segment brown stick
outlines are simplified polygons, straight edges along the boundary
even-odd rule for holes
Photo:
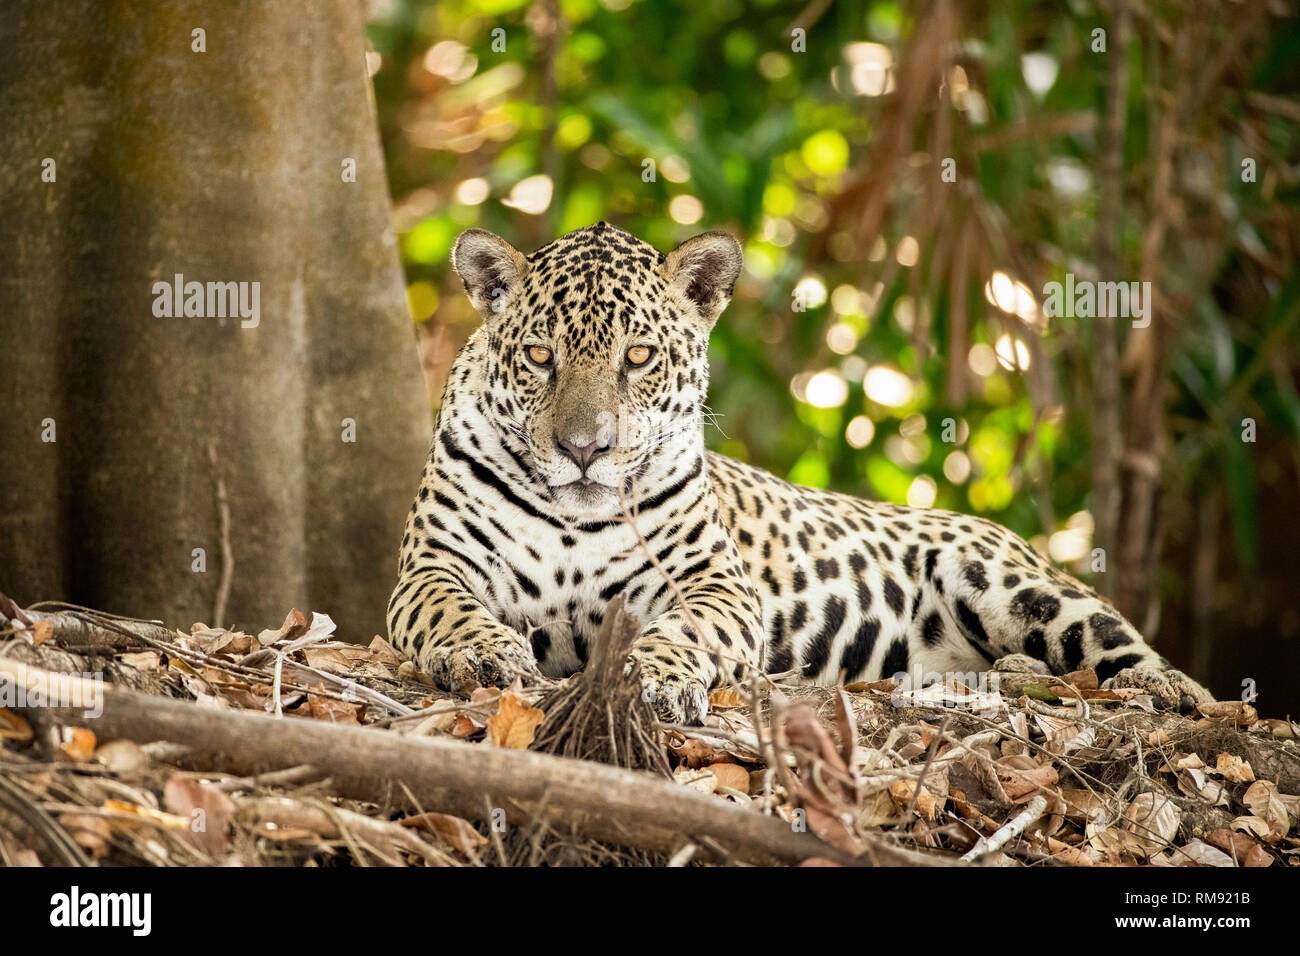
[[[796,832],[780,820],[737,807],[652,776],[588,762],[448,740],[404,737],[390,732],[304,720],[279,719],[249,712],[222,711],[99,685],[102,715],[94,718],[79,708],[42,708],[42,717],[92,729],[101,740],[171,741],[187,745],[197,766],[248,776],[307,763],[328,774],[338,795],[407,810],[437,810],[472,819],[486,819],[489,806],[502,808],[511,824],[542,822],[557,828],[572,828],[593,839],[669,853],[688,841],[723,847],[732,858],[755,863],[793,863],[817,856],[844,864],[934,865],[934,857],[877,842],[858,859],[807,833]],[[0,677],[24,684],[77,680],[0,658]]]

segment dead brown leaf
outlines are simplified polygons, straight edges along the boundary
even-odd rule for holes
[[[1136,837],[1141,846],[1149,853],[1163,848],[1171,843],[1181,821],[1181,813],[1173,801],[1161,794],[1149,791],[1137,795],[1130,803],[1125,813],[1126,829]]]
[[[0,708],[0,739],[7,739],[23,741],[32,739],[33,733],[30,725],[21,715],[4,708]]]
[[[941,804],[924,784],[918,790],[916,780],[904,779],[893,782],[889,788],[889,794],[895,805],[901,812],[912,806],[914,812],[932,822],[941,808]],[[913,794],[916,800],[913,805]]]
[[[472,736],[481,730],[482,728],[474,723],[469,717],[462,713],[455,714],[455,722],[451,730],[452,737],[464,739]]]
[[[1084,789],[1065,789],[1058,791],[1065,804],[1064,814],[1068,818],[1074,820],[1105,820],[1107,813],[1107,809],[1104,799],[1096,792]]]
[[[158,669],[161,665],[161,655],[156,651],[142,651],[140,652],[130,652],[121,654],[119,658],[122,663],[142,671],[150,671]]]
[[[1239,862],[1244,862],[1251,851],[1259,847],[1259,843],[1245,833],[1237,832],[1224,828],[1217,828],[1206,833],[1205,838],[1208,843],[1222,850]]]
[[[1243,701],[1215,701],[1210,703],[1198,705],[1198,712],[1203,716],[1212,720],[1224,721],[1241,726],[1249,726],[1258,721],[1258,713],[1252,705]]]
[[[434,833],[450,846],[464,853],[471,853],[488,842],[487,838],[477,831],[470,822],[460,817],[448,814],[432,812],[409,815],[398,821],[402,826],[421,829]]]
[[[181,774],[172,774],[165,783],[163,791],[164,806],[173,814],[182,820],[187,840],[210,854],[220,856],[226,849],[229,841],[230,821],[235,812],[235,804],[223,791],[214,786]]]
[[[305,615],[295,607],[287,615],[279,630],[263,630],[257,636],[258,642],[264,647],[271,645],[282,639],[292,641],[305,634],[309,625]]]
[[[749,790],[750,776],[748,771],[737,764],[726,762],[709,763],[707,769],[712,772],[717,780],[718,788],[727,787],[747,794]]]
[[[376,663],[399,666],[408,659],[380,636],[376,634],[367,649]]]
[[[140,773],[149,767],[149,758],[137,743],[127,740],[112,740],[95,749],[95,760],[104,765],[113,775],[128,775]]]
[[[1039,765],[1033,758],[1023,755],[1015,755],[996,761],[997,776],[1011,802],[1023,802],[1021,798],[1027,799],[1033,795],[1057,783],[1059,776],[1055,768],[1050,765]]]
[[[711,768],[704,768],[694,769],[686,767],[678,767],[674,772],[674,778],[676,782],[690,789],[707,794],[711,794],[717,790],[718,777],[713,773]]]
[[[512,693],[502,693],[497,713],[486,722],[490,741],[495,746],[513,749],[527,749],[532,742],[537,728],[544,718],[544,713],[540,709],[531,707],[520,697]]]
[[[845,690],[851,693],[864,693],[872,691],[891,693],[900,685],[892,678],[887,678],[882,680],[853,682],[845,686]]]
[[[88,729],[77,727],[62,727],[60,733],[60,750],[71,762],[82,763],[89,761],[93,756],[96,744],[96,739],[94,733]]]
[[[1249,763],[1235,755],[1227,753],[1219,753],[1216,758],[1216,768],[1211,772],[1222,776],[1232,782],[1251,782],[1255,780],[1253,770]]]
[[[48,620],[39,620],[31,627],[30,632],[33,645],[38,647],[47,641],[51,640],[54,636],[54,631],[53,626]]]
[[[1071,672],[1055,679],[1052,683],[1061,682],[1080,691],[1095,690],[1099,688],[1099,681],[1096,672],[1091,667],[1083,670]]]
[[[670,741],[668,745],[670,752],[679,758],[685,766],[694,769],[707,765],[718,759],[720,752],[708,744],[698,739],[677,737],[676,742]]]
[[[718,687],[709,692],[709,703],[711,709],[724,709],[740,707],[746,703],[746,699],[735,687]]]
[[[1263,821],[1266,827],[1267,836],[1262,837],[1268,842],[1275,842],[1285,836],[1290,828],[1290,819],[1284,803],[1280,798],[1276,785],[1269,781],[1261,780],[1252,784],[1247,790],[1242,799],[1253,815]]]
[[[92,814],[76,813],[63,813],[58,816],[59,822],[68,832],[76,843],[96,859],[101,859],[108,854],[113,833],[109,823],[104,817]]]

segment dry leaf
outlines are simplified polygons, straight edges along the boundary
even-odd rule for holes
[[[94,733],[88,729],[77,727],[61,727],[60,751],[71,761],[81,763],[89,761],[93,756],[96,744],[96,739]]]
[[[157,651],[126,652],[119,656],[119,660],[124,664],[142,671],[151,671],[159,668],[161,664],[161,655]]]
[[[399,666],[408,659],[380,636],[376,634],[367,649],[376,663],[389,664]]]
[[[747,794],[749,793],[750,777],[749,773],[745,768],[733,763],[712,763],[706,768],[712,772],[717,780],[718,789],[725,787]]]
[[[694,738],[682,739],[679,744],[669,743],[669,751],[680,759],[687,767],[695,769],[712,763],[718,759],[719,753],[715,748],[703,741]]]
[[[407,660],[398,665],[397,676],[399,680],[408,681],[415,681],[430,687],[435,686],[432,677],[419,670],[416,664],[412,661]]]
[[[309,666],[329,673],[342,674],[350,674],[355,660],[368,658],[370,652],[361,648],[335,648],[307,647],[302,649],[303,657]]]
[[[33,733],[29,723],[20,715],[4,708],[0,708],[0,739],[8,739],[24,741],[32,739]]]
[[[210,656],[217,654],[225,649],[236,637],[236,633],[222,628],[209,628],[196,625],[191,634],[177,641],[183,646],[198,651]]]
[[[39,620],[31,627],[30,632],[33,645],[38,647],[54,637],[54,630],[52,624],[47,620]]]
[[[1272,829],[1264,819],[1256,816],[1238,816],[1232,820],[1230,826],[1235,830],[1251,834],[1260,840],[1272,842]]]
[[[1108,827],[1103,822],[1088,822],[1085,827],[1085,833],[1089,846],[1100,854],[1103,859],[1110,862],[1118,861],[1125,853],[1142,856],[1146,855],[1145,846],[1133,833]]]
[[[1181,814],[1176,805],[1168,798],[1155,792],[1145,792],[1134,798],[1125,812],[1126,827],[1149,852],[1168,846],[1176,834],[1181,820]]]
[[[97,859],[101,859],[108,853],[112,836],[112,828],[106,819],[98,815],[74,813],[59,814],[58,821],[69,833],[77,844]]]
[[[532,742],[537,728],[544,718],[544,713],[539,709],[531,707],[520,697],[512,693],[503,693],[496,714],[486,722],[491,743],[496,746],[512,749],[527,749]]]
[[[1050,836],[1047,841],[1049,852],[1058,860],[1069,865],[1078,866],[1092,866],[1094,861],[1091,855],[1085,850],[1062,842]]]
[[[434,833],[453,848],[465,853],[471,853],[488,842],[487,838],[478,832],[469,821],[453,815],[433,812],[427,812],[406,817],[398,821],[402,826],[421,829]]]
[[[1027,799],[1033,795],[1057,783],[1059,778],[1057,771],[1050,765],[1041,766],[1031,757],[1022,755],[1003,758],[996,762],[996,773],[1009,799],[1014,802],[1023,797]]]
[[[1252,705],[1243,701],[1217,701],[1199,705],[1197,709],[1200,714],[1208,719],[1226,721],[1242,726],[1250,726],[1258,720],[1258,713]]]
[[[1068,673],[1056,679],[1080,691],[1095,690],[1099,688],[1099,681],[1095,670],[1090,668]]]
[[[917,794],[913,808],[915,813],[929,820],[933,821],[941,806],[924,784],[917,793],[916,781],[905,779],[896,781],[889,786],[889,794],[894,803],[900,811],[905,811],[912,802],[913,793]]]
[[[213,855],[220,855],[225,851],[229,838],[229,823],[235,812],[235,804],[223,791],[214,786],[181,774],[173,774],[164,785],[163,796],[164,804],[170,812],[182,820],[187,840]]]
[[[1255,780],[1255,776],[1249,763],[1237,756],[1227,753],[1218,753],[1216,760],[1216,767],[1212,772],[1220,775],[1232,782],[1250,782]]]
[[[857,817],[857,825],[859,829],[872,829],[899,822],[900,812],[888,788],[882,788],[866,796],[862,802]],[[963,805],[970,807],[964,800],[956,804],[960,812]],[[978,818],[978,810],[970,809]]]
[[[308,626],[307,621],[304,614],[295,608],[289,612],[280,628],[274,631],[269,629],[261,631],[257,636],[258,642],[264,647],[271,645],[282,639],[292,641],[305,634]]]
[[[1255,845],[1247,854],[1243,864],[1245,867],[1256,868],[1270,867],[1273,862],[1273,858],[1261,845]]]
[[[1162,746],[1171,743],[1172,738],[1167,732],[1162,729],[1157,729],[1150,732],[1147,739],[1148,745],[1154,747]]]
[[[133,741],[125,740],[114,740],[104,744],[95,751],[95,759],[106,767],[110,773],[118,776],[138,774],[148,769],[150,760],[141,747]]]
[[[352,726],[359,725],[364,716],[366,707],[365,703],[340,701],[321,696],[325,691],[324,683],[317,683],[311,690],[319,692],[308,694],[306,706],[298,708],[297,712],[315,719],[332,723]]]
[[[1261,780],[1254,783],[1248,788],[1242,799],[1253,815],[1263,820],[1267,827],[1266,842],[1275,842],[1286,835],[1290,827],[1289,815],[1283,802],[1279,796],[1276,785],[1269,781]]]
[[[465,739],[480,731],[482,728],[474,723],[469,717],[462,713],[455,714],[455,722],[451,731],[453,737]]]
[[[892,693],[900,684],[892,678],[887,678],[882,680],[853,682],[845,686],[845,690],[851,693],[863,693],[873,691]]]
[[[1065,804],[1064,813],[1066,817],[1076,820],[1104,820],[1107,812],[1104,800],[1098,793],[1084,789],[1064,789],[1058,792]]]
[[[1120,701],[1125,699],[1117,690],[1107,689],[1082,689],[1079,694],[1082,699],[1088,701],[1100,701],[1111,700]]]
[[[745,697],[741,695],[737,689],[730,687],[719,687],[709,692],[709,704],[712,709],[736,708],[742,706],[746,703]]]
[[[1253,850],[1259,847],[1258,842],[1245,833],[1237,832],[1224,828],[1218,828],[1208,832],[1205,837],[1206,841],[1236,859],[1239,863],[1244,861]]]
[[[1229,796],[1226,788],[1222,783],[1208,778],[1206,771],[1199,769],[1190,769],[1179,772],[1176,781],[1179,790],[1188,796],[1192,796],[1204,801],[1210,805],[1230,806]]]
[[[1235,865],[1233,861],[1227,854],[1203,841],[1195,839],[1188,842],[1185,846],[1174,848],[1170,854],[1177,865],[1193,865],[1223,867],[1231,867]]]
[[[1258,730],[1266,732],[1279,739],[1295,739],[1300,737],[1300,724],[1294,721],[1272,718],[1262,720],[1251,726],[1251,730]]]
[[[715,793],[718,779],[710,768],[693,769],[685,767],[679,767],[674,773],[674,778],[678,783],[691,789],[707,794]]]

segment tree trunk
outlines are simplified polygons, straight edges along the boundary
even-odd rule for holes
[[[1120,407],[1120,380],[1117,319],[1106,314],[1092,319],[1094,336],[1091,363],[1093,398],[1091,467],[1094,528],[1094,547],[1101,548],[1107,556],[1107,570],[1113,572],[1120,505],[1119,466],[1122,439]],[[1095,237],[1099,281],[1120,281],[1120,237],[1125,172],[1123,162],[1128,81],[1128,56],[1130,40],[1128,0],[1114,0],[1111,16],[1112,50],[1109,54],[1099,189],[1099,204]],[[1101,593],[1113,597],[1117,592],[1114,573],[1099,575],[1093,582]]]
[[[361,6],[353,2],[125,2],[20,0],[0,23],[0,314],[5,344],[0,425],[0,586],[23,602],[62,599],[180,624],[211,619],[227,575],[231,626],[272,627],[291,605],[330,612],[351,637],[380,632],[405,514],[427,444],[428,416],[408,320],[364,55]],[[257,317],[219,317],[205,294],[206,317],[161,317],[157,282],[172,284],[177,273],[188,283],[245,283],[250,307],[255,282],[261,299]],[[345,442],[343,419],[355,421],[355,442]],[[355,182],[344,181],[344,160],[355,160]],[[206,571],[194,570],[200,547]],[[43,179],[52,159],[55,182]]]

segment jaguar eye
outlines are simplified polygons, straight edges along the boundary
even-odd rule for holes
[[[540,346],[531,346],[526,349],[526,353],[529,359],[535,364],[541,366],[549,366],[552,360],[552,350],[546,347]]]
[[[626,353],[626,359],[628,364],[633,367],[637,367],[645,365],[650,359],[655,352],[651,346],[637,345],[629,348]]]

